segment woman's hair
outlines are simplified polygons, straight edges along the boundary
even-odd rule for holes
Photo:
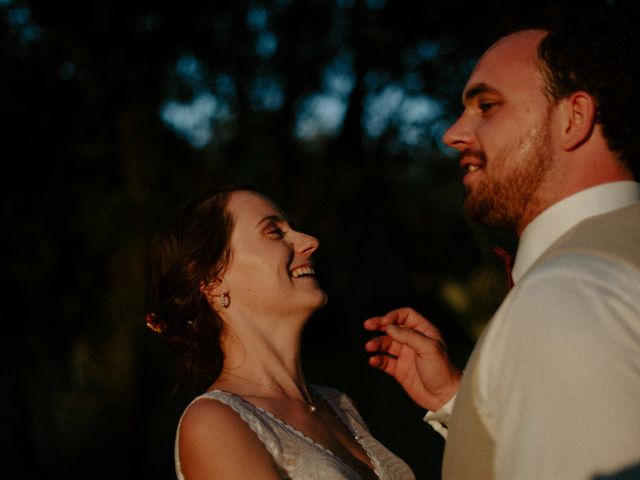
[[[147,325],[154,331],[165,337],[178,355],[178,375],[179,384],[195,385],[201,381],[210,384],[219,376],[223,366],[224,356],[220,342],[223,325],[221,318],[209,304],[205,294],[201,292],[201,286],[216,278],[225,268],[229,260],[229,244],[234,222],[226,209],[230,196],[234,191],[256,189],[236,185],[219,188],[196,197],[181,208],[157,232],[151,242],[151,309],[146,319]]]

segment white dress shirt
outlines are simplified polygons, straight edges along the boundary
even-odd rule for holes
[[[640,202],[640,184],[628,181],[604,184],[582,191],[553,205],[533,220],[522,233],[513,270],[513,278],[516,284],[490,322],[478,366],[477,403],[486,426],[496,440],[495,473],[499,479],[588,479],[599,473],[610,473],[640,462],[640,272],[618,262],[575,254],[565,255],[526,274],[535,261],[560,237],[583,220]],[[425,420],[446,437],[446,424],[454,404],[455,397],[439,411],[426,413]]]

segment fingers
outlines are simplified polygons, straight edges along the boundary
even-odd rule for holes
[[[385,326],[381,325],[381,321],[383,317],[379,316],[375,316],[368,319],[364,321],[364,327],[366,330],[373,331],[379,330],[384,331]]]
[[[372,331],[385,331],[389,325],[397,325],[413,329],[429,337],[442,341],[442,337],[438,329],[424,317],[411,308],[407,307],[392,310],[382,316],[372,317],[364,321],[364,329]]]
[[[379,369],[392,376],[394,375],[396,368],[397,363],[397,359],[393,357],[386,355],[375,355],[369,358],[369,365],[375,368]]]
[[[369,352],[375,352],[380,350],[381,349],[382,339],[384,337],[376,337],[366,342],[365,346],[365,350]]]
[[[394,324],[407,326],[413,328],[415,322],[410,321],[409,317],[413,311],[409,308],[401,308],[390,311],[382,316],[374,316],[364,321],[364,328],[371,331],[377,330],[381,331],[385,331],[388,325]],[[414,312],[418,317],[420,315]]]
[[[395,325],[389,325],[386,331],[387,337],[392,340],[391,345],[395,344],[408,347],[419,355],[429,355],[433,353],[435,347],[442,351],[446,351],[445,345],[441,338],[433,337],[422,333],[413,329],[404,327],[399,327]]]
[[[382,337],[377,337],[370,340],[365,344],[365,350],[369,352],[377,352],[397,356],[399,355],[402,348],[402,344],[394,341],[391,337],[387,336],[380,336]]]
[[[373,367],[381,370],[394,377],[396,370],[398,361],[398,357],[401,353],[402,345],[387,336],[381,336],[369,340],[365,345],[365,350],[375,353],[369,359],[369,365]]]
[[[394,359],[390,357],[381,355],[376,355],[369,358],[369,364],[373,367],[378,368],[384,371]]]
[[[438,329],[423,316],[411,308],[405,307],[389,311],[381,320],[381,325],[398,325],[416,330],[427,336],[441,339],[441,335]]]

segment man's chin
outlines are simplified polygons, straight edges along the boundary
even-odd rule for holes
[[[514,220],[509,215],[505,213],[504,209],[497,205],[484,199],[479,199],[469,195],[465,200],[463,205],[466,216],[470,219],[488,227],[503,230],[513,230],[515,226]]]
[[[465,214],[472,220],[482,223],[484,219],[490,211],[490,206],[486,204],[487,203],[480,200],[482,199],[475,198],[472,194],[468,192],[463,204]]]

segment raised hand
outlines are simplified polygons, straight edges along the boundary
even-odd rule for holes
[[[426,409],[435,411],[447,402],[457,391],[462,373],[450,361],[447,354],[446,346],[438,329],[425,318],[411,308],[400,308],[389,312],[383,316],[378,316],[367,319],[364,323],[364,328],[370,331],[380,331],[386,334],[369,340],[365,345],[365,349],[373,354],[368,361],[370,365],[383,371],[395,378],[413,400]]]

